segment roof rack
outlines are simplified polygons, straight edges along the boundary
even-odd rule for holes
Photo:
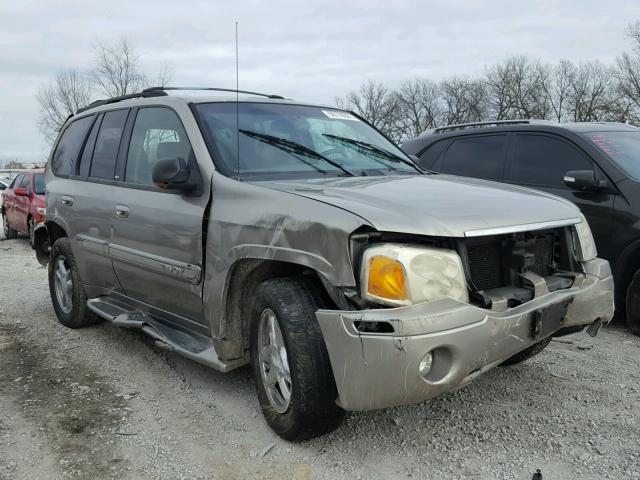
[[[227,92],[260,96],[273,99],[284,99],[285,97],[279,95],[273,94],[269,94],[251,91],[240,90],[224,88],[214,87],[151,87],[144,90],[143,89],[143,93],[146,92],[150,93],[163,91],[166,95],[166,91],[212,91]]]
[[[535,120],[525,119],[518,119],[514,120],[501,120],[487,121],[468,123],[451,125],[437,128],[425,132],[425,134],[436,134],[449,131],[462,130],[472,128],[477,128],[508,125],[529,124],[540,122]]]
[[[77,110],[76,114],[80,113],[93,108],[135,98],[145,98],[163,96],[168,96],[167,91],[213,91],[228,92],[260,96],[273,99],[284,99],[284,97],[279,95],[262,93],[250,91],[214,87],[149,87],[140,92],[95,101],[88,105]]]
[[[159,90],[155,90],[151,91],[143,90],[142,92],[134,93],[95,101],[86,106],[81,108],[76,111],[76,114],[80,113],[93,108],[135,98],[142,98],[162,96],[167,96],[166,92]]]

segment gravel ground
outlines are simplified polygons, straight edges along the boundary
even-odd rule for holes
[[[610,325],[595,340],[581,333],[555,341],[539,356],[518,366],[495,369],[463,389],[428,402],[375,412],[351,414],[334,434],[300,444],[291,444],[276,437],[262,420],[248,368],[223,375],[155,347],[143,334],[115,328],[108,323],[82,330],[69,330],[57,323],[50,302],[45,269],[39,266],[25,239],[1,240],[0,245],[0,480],[19,479],[123,478],[142,479],[397,479],[414,478],[443,479],[531,479],[536,469],[541,469],[545,480],[564,479],[640,478],[640,339],[629,334],[622,325]]]

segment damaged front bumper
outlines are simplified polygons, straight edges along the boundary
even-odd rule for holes
[[[346,410],[371,410],[425,400],[456,389],[526,348],[561,329],[592,324],[593,322],[608,323],[613,316],[613,280],[608,262],[597,258],[584,264],[586,274],[570,288],[547,293],[519,306],[502,311],[483,309],[449,298],[399,308],[358,311],[337,311],[321,310],[316,313],[326,343],[339,395],[338,404]],[[552,331],[545,330],[543,336],[535,336],[533,324],[547,306],[569,303],[564,318]],[[360,322],[384,322],[393,328],[391,333],[365,333],[356,329]],[[420,372],[420,363],[428,353],[432,354],[431,369],[425,374]]]

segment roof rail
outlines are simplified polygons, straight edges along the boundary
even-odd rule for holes
[[[284,97],[279,95],[262,93],[258,92],[215,87],[151,87],[144,90],[142,92],[159,92],[161,91],[166,93],[166,91],[213,91],[228,92],[252,95],[262,96],[267,98],[278,99],[284,99]]]
[[[449,131],[462,130],[470,128],[474,128],[506,125],[529,124],[534,123],[534,121],[527,119],[518,119],[514,120],[505,120],[485,121],[451,125],[442,127],[438,127],[432,130],[428,130],[429,134],[436,134],[445,132]]]
[[[231,89],[224,88],[210,87],[149,87],[140,92],[95,101],[86,106],[79,109],[75,112],[78,114],[93,108],[135,98],[145,98],[163,96],[167,96],[168,95],[167,91],[189,91],[194,90],[230,92],[244,94],[261,96],[274,99],[283,99],[285,98],[279,95],[261,93],[257,92]]]
[[[75,114],[78,114],[93,108],[114,103],[125,100],[136,98],[142,98],[162,96],[166,96],[167,93],[159,90],[155,90],[151,91],[144,90],[141,92],[135,93],[98,100],[93,102],[88,105],[77,110]]]

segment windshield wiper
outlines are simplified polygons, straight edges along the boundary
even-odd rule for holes
[[[362,141],[326,133],[322,135],[336,141],[346,143],[350,145],[359,147],[369,153],[371,153],[397,163],[404,163],[415,169],[419,174],[424,172],[412,162],[403,158],[402,157],[375,145]]]
[[[349,176],[355,176],[355,174],[348,170],[338,163],[329,159],[309,148],[297,142],[279,137],[247,130],[240,129],[239,131],[245,135],[274,146],[292,154],[296,158],[311,166],[322,173],[326,173],[326,171],[312,165],[296,156],[297,154],[321,160],[339,169]]]

